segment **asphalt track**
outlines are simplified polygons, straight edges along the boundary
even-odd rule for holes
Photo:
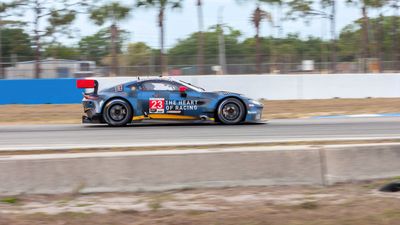
[[[0,151],[13,150],[35,150],[81,148],[95,148],[141,146],[191,145],[245,143],[287,141],[331,140],[352,139],[393,138],[400,138],[400,117],[395,118],[357,118],[335,119],[305,119],[283,120],[274,120],[261,124],[256,124],[229,126],[210,124],[138,124],[121,128],[113,128],[102,125],[14,125],[0,127]]]

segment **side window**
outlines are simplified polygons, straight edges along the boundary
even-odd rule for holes
[[[146,82],[142,83],[141,88],[141,90],[146,91],[178,91],[179,89],[179,88],[176,84],[169,82],[154,82],[148,81],[150,82]]]
[[[142,82],[140,89],[144,91],[152,91],[156,88],[155,87],[152,82],[144,82],[143,84]]]

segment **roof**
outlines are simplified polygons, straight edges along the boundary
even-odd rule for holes
[[[170,77],[164,77],[160,76],[158,77],[139,77],[138,76],[137,81],[146,81],[151,80],[166,81],[174,81],[174,79]]]
[[[131,77],[133,78],[129,77],[129,78],[133,79],[129,81],[126,82],[132,82],[149,81],[175,81],[177,80],[171,77],[154,76],[145,76],[147,77],[142,76],[138,76],[136,77]],[[94,76],[93,79],[96,79]]]

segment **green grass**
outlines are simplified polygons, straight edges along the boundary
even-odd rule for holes
[[[306,209],[311,210],[317,209],[319,207],[317,203],[318,202],[310,201],[309,201],[307,202],[302,203],[298,206],[302,209]]]
[[[76,207],[83,207],[92,206],[92,204],[77,204]]]
[[[148,206],[151,210],[156,211],[162,208],[162,203],[158,201],[152,201],[148,203]]]
[[[10,204],[14,204],[18,203],[18,199],[14,197],[8,197],[0,199],[0,202],[3,203]]]

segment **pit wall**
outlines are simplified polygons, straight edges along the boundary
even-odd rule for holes
[[[82,92],[76,88],[76,79],[41,79],[39,80],[0,80],[0,105],[9,104],[72,104],[79,103],[82,99]]]
[[[210,91],[222,90],[240,93],[255,99],[282,100],[317,99],[348,98],[393,98],[400,97],[400,74],[342,74],[338,75],[226,75],[190,76],[174,77],[204,88]],[[81,90],[76,89],[75,85],[76,79],[44,79],[40,80],[0,80],[0,104],[62,104],[79,103],[82,98]],[[98,78],[100,85],[100,90],[129,81],[136,80],[138,77],[119,77],[117,78]]]

